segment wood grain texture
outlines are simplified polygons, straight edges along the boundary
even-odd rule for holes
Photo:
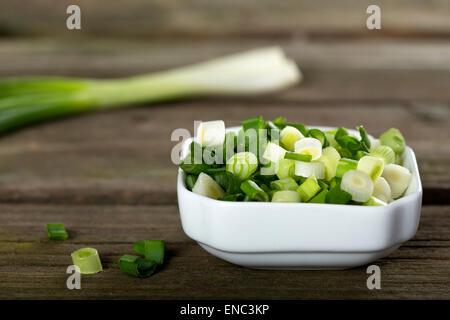
[[[377,261],[382,271],[382,290],[369,291],[366,287],[367,276],[365,267],[342,271],[265,271],[242,268],[228,263],[211,256],[184,235],[179,222],[178,209],[176,205],[148,206],[122,206],[12,205],[2,204],[0,210],[0,298],[104,299],[108,298],[167,299],[330,299],[396,299],[400,298],[419,299],[450,299],[448,288],[450,284],[450,207],[428,206],[423,208],[419,230],[414,238],[388,257]],[[161,271],[147,279],[136,279],[122,274],[117,267],[117,260],[123,254],[132,254],[132,242],[142,238],[160,238],[165,240],[169,249],[167,263]],[[82,277],[82,290],[68,290],[65,286],[66,278],[65,269],[71,263],[70,252],[85,246],[98,248],[105,271],[96,275]],[[70,236],[64,243],[46,240],[44,225],[50,221],[64,221]]]
[[[87,34],[96,35],[169,37],[288,37],[294,35],[301,35],[309,37],[340,34],[356,34],[369,35],[365,22],[367,16],[366,9],[374,1],[364,0],[323,1],[293,0],[276,1],[268,0],[254,0],[242,1],[236,0],[220,1],[194,0],[190,1],[172,0],[155,0],[151,1],[137,0],[112,2],[105,0],[90,1],[86,0],[48,0],[36,2],[32,0],[11,1],[3,0],[0,3],[0,24],[3,35],[34,35],[41,34],[66,36],[68,32],[65,26],[66,8],[71,4],[78,4],[82,11],[82,32],[80,36]],[[386,35],[398,34],[404,36],[448,36],[450,32],[450,4],[444,0],[430,2],[426,0],[409,0],[407,6],[403,0],[376,1],[382,12],[382,29],[377,31],[377,35]]]

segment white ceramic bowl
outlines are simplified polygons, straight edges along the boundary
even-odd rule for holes
[[[406,241],[413,237],[418,227],[421,209],[422,189],[415,155],[411,148],[407,147],[404,153],[404,165],[413,173],[413,179],[404,196],[386,206],[364,206],[300,203],[236,202],[219,201],[190,192],[185,185],[185,173],[179,168],[177,187],[178,199],[181,220],[183,229],[188,236],[199,243],[207,252],[231,263],[251,268],[304,270],[321,269],[344,269],[364,265],[388,255]],[[191,141],[186,141],[185,151]],[[316,127],[323,130],[331,129],[324,127]],[[357,137],[357,132],[348,130]],[[234,132],[240,128],[230,128]]]

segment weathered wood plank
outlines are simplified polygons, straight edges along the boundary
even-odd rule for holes
[[[99,77],[113,77],[131,75],[166,69],[252,48],[277,44],[283,46],[290,57],[294,58],[304,73],[305,80],[300,86],[279,95],[264,98],[289,101],[362,100],[450,101],[450,93],[447,86],[450,81],[450,45],[448,41],[431,42],[427,41],[374,41],[368,40],[339,42],[299,40],[243,40],[179,41],[153,41],[149,42],[100,40],[95,39],[76,42],[49,40],[0,40],[0,76],[39,74]]]
[[[450,260],[450,240],[448,232],[450,223],[449,207],[424,207],[418,233],[414,239],[386,258],[376,262],[382,269],[382,291],[368,291],[365,284],[367,277],[364,267],[342,271],[301,271],[271,271],[251,270],[235,266],[211,256],[183,234],[179,220],[177,206],[60,206],[38,205],[0,205],[0,298],[12,298],[16,299],[35,298],[70,299],[94,298],[211,299],[229,298],[274,299],[309,299],[313,298],[332,299],[392,299],[405,298],[412,299],[449,298]],[[167,242],[169,253],[167,264],[160,272],[146,280],[130,278],[117,269],[117,261],[121,254],[132,253],[132,241],[145,237],[162,238]],[[86,245],[99,249],[104,268],[101,274],[82,277],[82,290],[65,290],[66,266],[71,263],[70,252]],[[71,237],[62,243],[45,240],[44,225],[51,220],[65,221]]]
[[[174,203],[176,199],[176,179],[177,169],[170,159],[171,149],[178,143],[170,141],[171,132],[178,127],[193,131],[193,120],[225,119],[227,126],[238,125],[241,120],[260,114],[269,119],[282,115],[295,122],[333,126],[354,127],[362,123],[375,137],[390,127],[396,127],[403,131],[409,145],[415,150],[418,160],[427,203],[446,203],[448,199],[450,164],[447,160],[450,150],[445,147],[450,138],[449,120],[450,108],[444,105],[436,109],[436,113],[423,114],[414,107],[397,103],[277,103],[257,101],[210,101],[201,103],[190,102],[139,108],[86,115],[30,128],[2,137],[0,145],[0,202],[38,202],[94,204],[121,203],[137,204]],[[432,105],[427,105],[428,110],[434,110]]]
[[[135,0],[124,3],[114,3],[104,0],[91,1],[85,0],[70,1],[66,0],[61,1],[51,0],[37,2],[30,0],[23,0],[14,2],[2,0],[0,4],[0,18],[2,35],[68,35],[65,23],[67,5],[78,4],[82,9],[82,27],[81,36],[85,34],[97,35],[195,37],[230,36],[262,36],[285,37],[305,34],[309,36],[336,34],[360,34],[371,35],[364,24],[367,17],[366,10],[371,1],[352,0],[311,2],[306,0],[288,0],[282,1],[258,0],[242,1],[234,0],[223,2],[198,0],[186,2],[179,0],[163,0],[153,1]],[[450,24],[448,17],[450,13],[450,7],[447,1],[435,1],[431,6],[427,0],[417,0],[405,2],[400,0],[392,0],[379,3],[382,11],[382,29],[371,34],[427,35],[445,36],[449,34]]]

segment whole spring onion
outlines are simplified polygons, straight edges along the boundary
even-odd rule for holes
[[[30,124],[89,111],[109,109],[142,103],[152,103],[196,96],[229,95],[247,95],[263,93],[279,90],[298,83],[302,77],[299,70],[293,61],[286,58],[281,48],[273,47],[253,50],[184,67],[145,75],[119,79],[100,80],[77,78],[45,77],[14,77],[0,79],[0,133],[4,133]]]
[[[99,255],[97,250],[93,248],[82,248],[72,253],[71,255],[73,263],[75,266],[79,267],[81,274],[92,274],[100,272],[103,270]]]

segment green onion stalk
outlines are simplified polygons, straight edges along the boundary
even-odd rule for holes
[[[216,59],[201,63],[151,74],[117,79],[99,79],[67,78],[43,76],[35,77],[13,77],[0,79],[0,134],[28,125],[57,118],[95,110],[104,110],[145,103],[153,103],[192,97],[221,95],[251,95],[276,91],[298,83],[301,78],[301,74],[294,62],[286,58],[282,50],[277,47],[270,47],[246,52]]]

